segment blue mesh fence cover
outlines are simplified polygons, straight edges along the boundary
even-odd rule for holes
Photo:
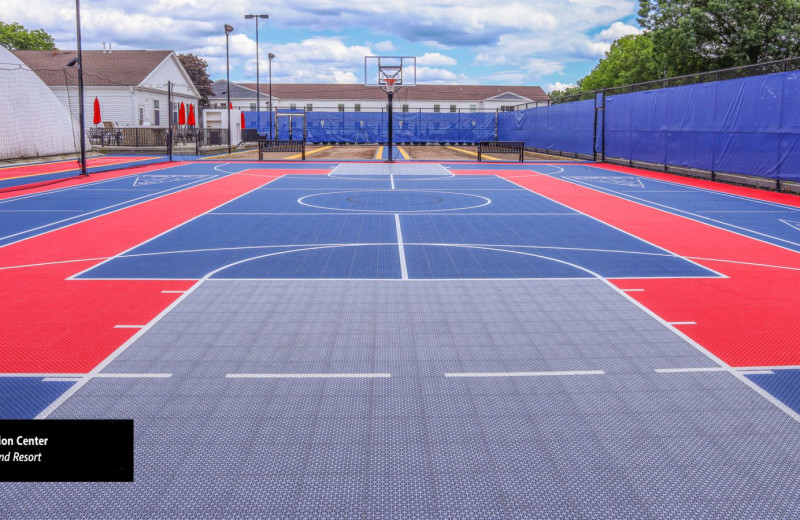
[[[399,143],[472,143],[494,140],[497,114],[492,112],[456,113],[427,113],[394,111],[393,116],[393,141]],[[306,138],[308,142],[359,143],[386,143],[388,139],[388,114],[384,112],[327,112],[313,111],[306,113]],[[260,120],[257,112],[245,112],[245,123],[247,128],[257,128],[260,135],[268,135],[271,121],[268,113],[261,113]],[[282,111],[277,123],[278,139],[289,139],[289,131],[290,119],[287,112]],[[291,116],[291,139],[302,138],[302,117]]]
[[[606,156],[713,171],[738,173],[783,180],[800,180],[800,102],[800,72],[795,71],[612,96],[606,98]]]
[[[520,111],[505,112],[499,113],[498,126],[498,141],[524,141],[527,148],[536,148],[591,155],[594,150],[594,99],[533,108]]]

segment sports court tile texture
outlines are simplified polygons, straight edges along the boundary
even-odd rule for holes
[[[242,518],[800,518],[800,428],[797,421],[797,371],[730,368],[725,342],[737,342],[737,359],[756,359],[752,343],[717,332],[707,351],[692,335],[716,326],[696,303],[668,298],[673,285],[696,299],[698,286],[709,299],[743,283],[765,299],[742,270],[764,277],[774,263],[790,282],[797,263],[786,233],[763,238],[777,208],[769,206],[756,224],[732,237],[727,230],[743,224],[729,209],[766,209],[758,202],[687,190],[687,198],[670,194],[680,189],[647,179],[580,166],[529,166],[529,173],[502,164],[507,180],[479,170],[460,176],[437,164],[395,163],[316,166],[259,168],[212,165],[179,167],[171,173],[112,182],[121,190],[83,198],[54,192],[53,208],[79,209],[96,218],[80,228],[106,230],[107,240],[85,239],[74,249],[83,261],[70,263],[72,249],[46,246],[71,243],[68,229],[5,247],[5,275],[39,257],[59,263],[42,268],[61,286],[96,292],[92,301],[101,301],[115,287],[132,287],[129,298],[146,300],[148,291],[167,292],[140,313],[147,325],[100,365],[75,350],[59,351],[61,364],[93,361],[86,376],[52,380],[0,377],[3,417],[43,414],[51,419],[133,418],[135,422],[135,483],[0,483],[0,518]],[[675,215],[714,209],[718,227],[691,223],[693,235],[680,235]],[[675,306],[695,312],[699,322],[691,326],[665,323]],[[32,367],[47,351],[43,342],[35,359],[0,356],[0,362]],[[80,338],[90,337],[92,314],[82,313]],[[123,208],[103,219],[88,202],[106,211],[122,201]],[[792,218],[794,208],[782,204],[778,218]],[[11,222],[8,233],[27,232]],[[172,195],[172,183],[187,185]]]
[[[55,516],[88,517],[160,516],[171,517],[430,517],[512,518],[559,517],[795,517],[800,514],[800,433],[795,422],[730,373],[657,373],[654,369],[717,366],[714,362],[601,280],[461,281],[206,281],[100,372],[107,373],[171,373],[170,378],[93,378],[56,410],[50,418],[136,418],[136,482],[131,484],[3,484],[2,514],[14,517]],[[343,378],[269,378],[267,374],[352,374]],[[520,377],[495,377],[508,372],[542,373]]]

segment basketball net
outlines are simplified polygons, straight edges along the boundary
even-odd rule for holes
[[[395,89],[396,81],[397,83],[397,78],[385,78],[385,85],[383,88],[384,91],[388,93],[393,93]]]

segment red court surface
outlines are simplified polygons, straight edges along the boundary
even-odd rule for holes
[[[729,277],[725,279],[612,280],[620,289],[633,290],[627,293],[667,322],[695,323],[674,325],[692,339],[731,366],[746,367],[800,364],[800,357],[797,309],[800,305],[800,254],[792,251],[686,218],[547,176],[524,176],[516,173],[503,175],[518,184],[566,205]],[[757,190],[742,189],[742,194],[751,194]]]
[[[11,347],[0,351],[0,373],[88,373],[137,332],[137,328],[114,328],[118,326],[146,325],[178,297],[180,293],[162,293],[188,289],[194,282],[65,280],[70,276],[135,246],[190,219],[273,180],[275,176],[231,175],[204,184],[38,236],[4,247],[0,267],[0,315],[8,327],[2,343]]]

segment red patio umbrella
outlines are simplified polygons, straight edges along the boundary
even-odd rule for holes
[[[189,110],[187,124],[191,126],[193,126],[196,124],[195,115],[193,104],[189,104]]]
[[[241,112],[241,128],[244,129],[245,127],[245,116],[243,112]]]
[[[101,117],[100,106],[98,98],[96,97],[94,101],[93,112],[93,124],[97,125],[102,121]]]
[[[185,125],[186,123],[185,107],[183,102],[180,103],[180,104],[178,116],[178,121],[179,125]]]
[[[233,109],[232,103],[233,102],[229,103],[229,109]]]

